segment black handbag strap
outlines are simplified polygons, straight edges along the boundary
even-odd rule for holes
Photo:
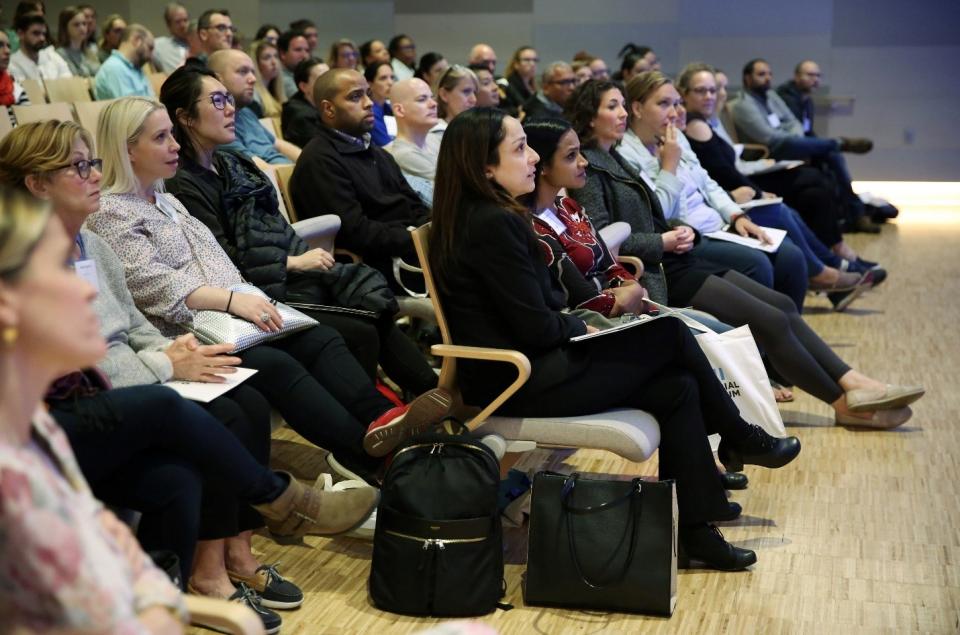
[[[641,512],[639,508],[642,488],[642,481],[639,477],[632,480],[630,489],[625,495],[599,505],[578,508],[568,504],[567,499],[572,492],[579,474],[574,472],[565,482],[561,492],[561,499],[565,514],[569,547],[574,566],[582,581],[591,588],[600,589],[620,583],[626,576],[632,563],[635,553],[638,519]],[[605,582],[592,581],[584,573],[581,566],[575,539],[572,518],[573,513],[590,513],[606,510],[630,500],[630,542],[627,555],[620,570],[616,576]]]

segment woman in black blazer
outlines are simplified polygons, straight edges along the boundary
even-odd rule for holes
[[[682,565],[691,558],[723,570],[740,570],[757,561],[754,552],[729,545],[710,522],[732,516],[707,441],[708,433],[721,433],[720,459],[735,468],[741,461],[775,468],[787,464],[800,452],[797,438],[776,439],[743,420],[685,325],[676,319],[661,319],[643,326],[577,343],[569,338],[595,330],[563,311],[563,294],[544,264],[526,210],[515,198],[533,191],[537,154],[526,146],[524,132],[518,121],[497,110],[478,108],[459,114],[448,127],[440,150],[435,191],[430,257],[455,343],[518,349],[531,359],[531,379],[501,408],[504,413],[522,416],[573,416],[594,413],[616,407],[633,407],[650,411],[661,423],[660,477],[677,481]],[[511,372],[494,363],[463,361],[460,366],[461,386],[468,402],[491,399],[512,381]]]

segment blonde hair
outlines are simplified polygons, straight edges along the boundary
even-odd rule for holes
[[[28,175],[41,175],[65,167],[69,162],[76,139],[80,138],[92,153],[94,148],[93,140],[89,132],[73,121],[46,120],[22,124],[13,129],[0,143],[0,183],[8,187],[26,190],[25,180]]]
[[[27,264],[31,254],[45,232],[51,213],[49,205],[33,197],[23,190],[0,186],[0,281],[14,281]]]
[[[672,83],[670,79],[660,71],[646,71],[634,75],[626,84],[626,96],[628,113],[632,112],[631,106],[635,102],[643,102],[648,98],[657,90],[663,86]]]
[[[114,101],[101,111],[98,122],[97,144],[103,163],[102,191],[106,194],[123,194],[137,192],[139,183],[129,158],[128,148],[132,144],[136,143],[142,133],[146,119],[156,111],[166,109],[160,102],[141,97],[126,97]],[[164,191],[162,179],[153,184],[155,191]]]
[[[436,96],[438,113],[438,118],[445,119],[447,112],[447,105],[440,95],[440,90],[451,91],[455,89],[462,79],[468,78],[472,80],[475,91],[479,91],[479,81],[475,73],[467,67],[458,64],[454,64],[445,71],[438,80],[434,92]]]

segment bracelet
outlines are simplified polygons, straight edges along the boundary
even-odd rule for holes
[[[234,291],[230,291],[228,302],[226,306],[225,312],[229,312],[230,307],[232,302],[233,294],[234,296]]]

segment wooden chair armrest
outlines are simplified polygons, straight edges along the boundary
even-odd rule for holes
[[[356,263],[362,263],[360,256],[348,250],[341,248],[335,248],[333,252],[335,256],[339,255],[347,257],[351,262]]]
[[[640,258],[633,256],[625,256],[621,255],[617,257],[617,262],[633,270],[632,272],[636,278],[640,278],[644,272],[644,266],[642,261]]]
[[[769,151],[768,147],[762,144],[751,144],[743,144],[743,151],[740,157],[746,160],[755,160],[764,159],[769,157]]]
[[[184,597],[189,614],[191,624],[199,625],[235,635],[264,635],[263,624],[259,617],[249,608],[233,602],[194,595],[185,595]]]
[[[469,429],[474,430],[490,416],[526,383],[530,376],[531,368],[529,359],[523,354],[517,350],[443,344],[439,344],[431,346],[431,352],[436,356],[479,360],[504,362],[512,364],[516,367],[518,375],[515,381],[511,384],[498,396],[466,424]]]

